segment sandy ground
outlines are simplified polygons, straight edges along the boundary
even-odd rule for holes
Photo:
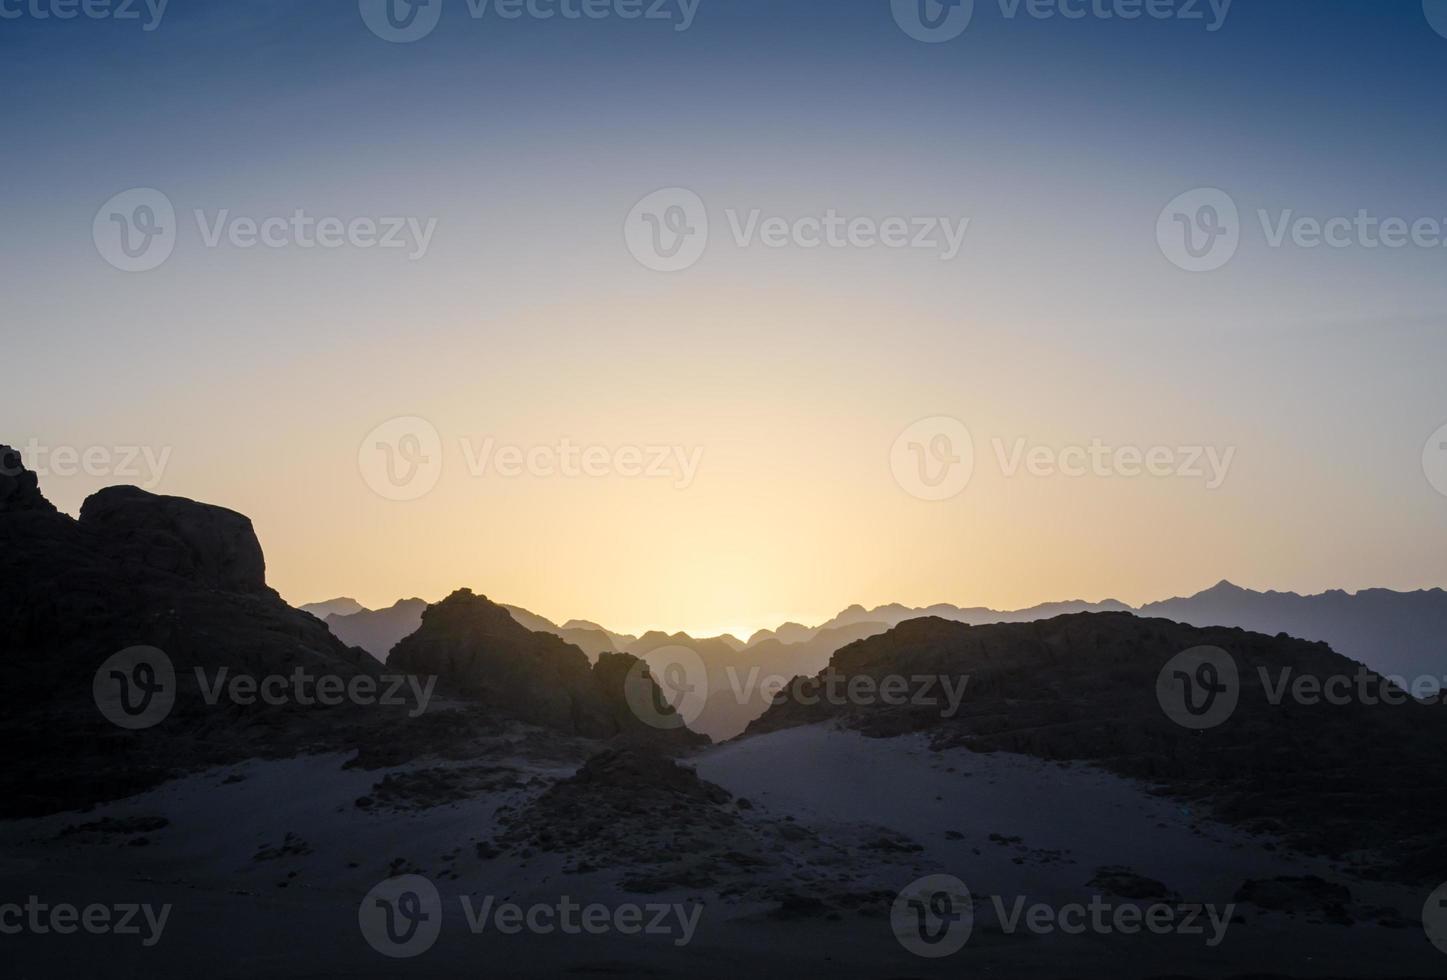
[[[1350,886],[1354,907],[1391,907],[1416,920],[1426,893],[1346,879],[1327,863],[1284,854],[1147,793],[1137,785],[1087,767],[1053,765],[1017,756],[930,751],[918,737],[874,740],[816,725],[715,747],[693,760],[701,776],[751,800],[748,820],[788,821],[849,850],[849,868],[826,871],[860,888],[894,892],[923,874],[951,873],[967,884],[977,904],[974,930],[965,948],[943,959],[918,958],[896,942],[887,915],[848,912],[779,918],[768,903],[727,899],[708,887],[629,895],[617,887],[620,868],[565,875],[563,855],[479,857],[476,845],[493,837],[500,805],[521,805],[573,770],[571,764],[515,758],[506,761],[533,782],[425,809],[358,808],[355,804],[385,773],[343,769],[344,755],[326,755],[229,767],[181,779],[146,794],[87,812],[0,824],[0,902],[137,903],[173,906],[160,941],[147,949],[137,935],[0,935],[7,976],[195,977],[470,976],[786,976],[887,977],[975,975],[1013,977],[1436,976],[1447,975],[1447,958],[1428,943],[1420,926],[1329,925],[1243,907],[1216,949],[1197,936],[1003,933],[990,896],[1056,904],[1090,901],[1096,868],[1119,865],[1163,883],[1185,901],[1226,905],[1245,878],[1312,874]],[[458,899],[462,896],[554,905],[563,894],[578,902],[702,905],[698,930],[684,947],[672,936],[502,934],[471,931]],[[374,884],[398,873],[420,873],[436,883],[444,904],[437,944],[413,959],[388,959],[364,941],[357,908]],[[164,816],[169,825],[146,832],[62,832],[78,823]],[[922,850],[885,857],[857,847],[879,830],[910,838]],[[798,873],[787,852],[760,876]]]

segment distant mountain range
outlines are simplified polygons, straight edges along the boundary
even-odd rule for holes
[[[754,667],[754,677],[813,675],[843,646],[911,620],[930,617],[971,625],[1033,622],[1076,613],[1129,613],[1202,627],[1222,626],[1325,642],[1337,652],[1386,675],[1441,678],[1447,671],[1447,592],[1437,589],[1405,593],[1376,588],[1352,594],[1337,590],[1306,596],[1288,592],[1256,592],[1224,581],[1198,594],[1132,607],[1116,600],[1051,602],[1011,611],[940,604],[917,608],[895,603],[869,608],[853,604],[817,627],[788,622],[772,630],[758,630],[745,642],[729,635],[701,638],[655,630],[638,637],[616,632],[590,621],[574,619],[560,625],[518,606],[503,606],[518,623],[535,632],[550,633],[580,648],[592,662],[604,653],[628,652],[656,665],[665,659],[662,648],[688,647],[700,657],[709,675],[710,704],[691,727],[719,740],[736,736],[769,705],[765,693],[756,686],[742,691]],[[425,601],[407,599],[385,609],[345,612],[356,600],[341,598],[300,607],[305,610],[333,611],[323,618],[334,634],[347,645],[361,647],[383,662],[397,643],[420,628]]]
[[[1353,593],[1337,590],[1305,596],[1289,592],[1256,592],[1224,581],[1191,597],[1170,599],[1145,605],[1136,613],[1197,626],[1232,626],[1269,635],[1282,634],[1326,643],[1340,654],[1363,663],[1379,673],[1407,678],[1434,677],[1440,680],[1447,671],[1447,593],[1440,589],[1400,592],[1384,589],[1369,589]]]

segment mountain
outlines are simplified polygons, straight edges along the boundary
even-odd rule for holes
[[[960,607],[949,604],[938,604],[925,607],[909,607],[896,603],[868,609],[856,604],[849,607],[819,628],[826,628],[851,625],[863,622],[881,622],[891,627],[910,619],[931,617],[974,625],[1009,622],[1026,622],[1049,618],[1059,615],[1086,612],[1127,612],[1134,611],[1127,605],[1112,599],[1099,602],[1072,600],[1044,603],[1018,610],[1004,611],[983,607]]]
[[[315,617],[291,608],[266,584],[264,555],[249,519],[232,510],[124,486],[107,487],[84,500],[78,520],[58,512],[41,494],[37,479],[14,449],[0,446],[0,547],[8,558],[0,566],[0,628],[7,642],[7,680],[0,688],[0,732],[11,752],[0,787],[0,811],[43,812],[118,795],[155,783],[187,762],[245,751],[245,724],[279,714],[262,705],[209,738],[197,734],[226,715],[207,701],[195,672],[256,676],[301,672],[347,678],[378,672],[378,665],[362,651],[346,647]],[[163,667],[147,677],[176,700],[164,723],[143,731],[127,731],[108,722],[96,708],[105,678],[99,670],[113,655],[140,646],[158,648],[175,674],[169,683]]]
[[[384,661],[396,643],[417,630],[421,626],[423,612],[428,605],[424,600],[414,598],[397,601],[393,606],[380,610],[366,610],[348,615],[333,615],[325,618],[328,627],[345,643],[365,649],[380,661]],[[554,634],[578,647],[594,662],[603,653],[617,650],[609,634],[599,628],[585,628],[570,625],[559,627],[547,619],[521,607],[501,604],[514,620],[529,630]]]
[[[1126,777],[1151,781],[1174,796],[1247,828],[1279,834],[1295,846],[1345,861],[1366,861],[1355,852],[1375,845],[1384,857],[1362,871],[1438,881],[1447,873],[1447,831],[1438,816],[1447,805],[1447,707],[1408,699],[1395,705],[1379,699],[1393,685],[1322,643],[1222,627],[1203,628],[1125,614],[1073,614],[1030,623],[971,626],[935,618],[910,620],[887,632],[840,649],[822,673],[791,686],[746,732],[745,738],[827,720],[876,738],[924,732],[935,747],[962,745],[979,752],[1017,752],[1056,762],[1091,762]],[[1172,722],[1157,697],[1157,680],[1173,655],[1205,645],[1230,653],[1239,671],[1239,702],[1218,726],[1197,731]],[[953,712],[942,707],[942,681],[931,685],[933,699],[913,696],[900,703],[830,695],[861,676],[876,684],[888,677],[950,679],[964,695]],[[1361,678],[1367,695],[1339,705],[1272,698],[1269,692],[1283,672],[1321,684],[1331,677]]]
[[[1226,581],[1194,595],[1154,602],[1135,608],[1114,600],[1052,602],[1012,611],[942,604],[925,607],[890,604],[868,609],[856,603],[814,630],[792,622],[773,630],[761,630],[750,637],[750,645],[781,637],[794,644],[818,630],[878,621],[892,627],[911,619],[931,617],[974,625],[1027,622],[1083,612],[1131,612],[1147,618],[1161,618],[1196,626],[1230,626],[1270,635],[1283,634],[1329,644],[1333,649],[1380,672],[1423,684],[1423,690],[1438,688],[1447,674],[1447,653],[1441,638],[1447,635],[1447,591],[1436,589],[1407,592],[1371,588],[1352,594],[1338,589],[1315,595],[1244,589]]]
[[[506,715],[566,733],[604,739],[627,734],[680,745],[707,744],[708,740],[681,726],[653,729],[640,720],[630,705],[629,676],[638,659],[625,653],[603,653],[593,665],[581,650],[549,632],[531,631],[518,622],[510,610],[464,588],[424,610],[420,629],[398,642],[387,657],[387,667],[416,675],[437,676],[441,690],[465,697]],[[646,698],[664,716],[672,716],[645,670],[638,675],[647,686]]]
[[[366,611],[366,607],[353,598],[342,597],[315,603],[304,604],[296,607],[303,612],[307,612],[325,621],[328,617],[334,615],[347,616]]]
[[[1440,589],[1411,592],[1371,589],[1351,594],[1338,589],[1315,595],[1245,589],[1224,581],[1209,589],[1189,597],[1170,599],[1141,606],[1139,614],[1200,626],[1228,625],[1272,635],[1280,633],[1327,643],[1337,652],[1367,664],[1380,673],[1409,678],[1433,678],[1438,685],[1447,671],[1447,593]]]
[[[626,649],[639,638],[630,634],[623,634],[608,630],[595,622],[577,619],[571,619],[563,624],[561,629],[569,631],[582,631],[602,633],[607,636],[612,645],[612,649],[622,651]]]
[[[751,646],[755,644],[771,640],[786,644],[803,642],[813,637],[818,628],[811,628],[798,623],[788,622],[773,630],[765,629],[758,630],[749,637],[747,645]]]
[[[776,689],[795,676],[812,675],[822,669],[836,651],[859,640],[884,632],[888,628],[882,623],[860,623],[847,626],[820,629],[803,641],[790,643],[769,639],[754,643],[731,659],[714,661],[709,668],[709,695],[704,711],[691,726],[719,741],[737,736],[768,709]]]
[[[729,636],[695,639],[685,633],[666,634],[661,631],[646,632],[628,650],[648,663],[661,678],[666,695],[673,695],[673,703],[679,704],[679,692],[670,689],[673,684],[701,686],[701,691],[687,701],[690,727],[719,741],[737,736],[769,707],[774,690],[796,675],[817,672],[837,649],[858,639],[884,631],[884,624],[873,623],[814,631],[804,643],[786,643],[771,638],[745,647]],[[681,674],[674,665],[683,666]]]
[[[926,607],[914,607],[893,603],[868,609],[858,604],[851,605],[829,620],[814,628],[790,621],[773,630],[763,629],[751,635],[748,646],[774,639],[786,644],[803,643],[821,631],[878,622],[888,628],[910,619],[932,617],[978,625],[1000,622],[1025,622],[1078,612],[1126,612],[1133,611],[1127,604],[1108,599],[1100,602],[1077,600],[1046,603],[1020,610],[1003,611],[982,607],[960,607],[949,604],[938,604]]]
[[[428,605],[422,598],[402,599],[387,609],[361,611],[348,615],[335,614],[325,617],[326,626],[344,643],[364,649],[379,661],[384,662],[388,654],[398,641],[415,631],[420,626],[422,614]]]

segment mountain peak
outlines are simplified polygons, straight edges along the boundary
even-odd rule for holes
[[[1248,590],[1238,586],[1226,579],[1223,579],[1209,589],[1203,591],[1200,595],[1235,595],[1244,593]]]
[[[58,510],[40,493],[37,474],[25,468],[20,452],[10,447],[0,445],[0,512],[36,511],[55,514]]]

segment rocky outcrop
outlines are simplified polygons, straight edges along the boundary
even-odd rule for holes
[[[335,614],[324,617],[330,631],[346,644],[364,649],[380,661],[385,661],[392,648],[402,639],[420,628],[422,616],[428,605],[426,601],[418,598],[403,599],[386,609],[364,610],[350,614]]]
[[[678,744],[707,744],[708,738],[691,733],[684,725],[657,727],[643,723],[630,706],[628,684],[641,684],[663,719],[674,716],[639,660],[627,654],[602,653],[594,666],[580,649],[547,632],[534,632],[521,625],[506,608],[463,588],[424,611],[420,628],[396,644],[386,661],[389,668],[438,678],[441,689],[485,704],[511,717],[559,731],[588,737],[607,738],[627,734]]]
[[[25,469],[20,454],[9,446],[0,446],[0,513],[27,511],[36,511],[52,514],[56,513],[56,508],[43,497],[38,488],[38,480],[35,474]]]
[[[172,766],[183,766],[228,740],[207,728],[225,729],[228,737],[244,722],[277,712],[207,704],[194,672],[199,668],[213,681],[223,667],[230,675],[289,675],[299,667],[308,674],[348,677],[380,670],[370,657],[337,641],[316,618],[290,608],[265,583],[262,551],[248,519],[229,510],[121,486],[99,492],[84,502],[80,521],[58,512],[40,494],[35,476],[13,450],[4,450],[5,474],[0,480],[0,624],[7,645],[7,679],[0,687],[0,729],[13,759],[0,783],[0,812],[43,812],[127,793],[164,777]],[[115,653],[137,645],[159,648],[175,668],[177,700],[163,722],[150,730],[129,732],[112,725],[99,712],[92,687],[99,667]]]
[[[841,648],[818,677],[797,679],[745,734],[831,720],[877,738],[923,731],[939,746],[964,745],[979,751],[1011,751],[1048,759],[1095,762],[1123,775],[1147,780],[1247,829],[1278,835],[1306,849],[1347,859],[1375,843],[1389,856],[1385,863],[1362,871],[1427,877],[1447,875],[1447,832],[1433,815],[1447,807],[1447,706],[1413,701],[1393,704],[1380,701],[1386,681],[1322,644],[1219,627],[1201,628],[1118,613],[1068,615],[1033,623],[970,626],[938,619],[909,620],[889,632]],[[1206,645],[1229,652],[1237,667],[1239,700],[1231,715],[1215,727],[1197,730],[1173,722],[1156,696],[1157,679],[1173,655]],[[1348,678],[1353,693],[1346,703],[1311,703],[1291,697],[1281,685],[1305,680],[1317,692],[1330,677]],[[869,677],[859,690],[882,691],[886,678],[901,678],[903,699],[850,695],[849,681]],[[964,694],[951,712],[943,679]]]
[[[84,502],[80,515],[80,525],[94,533],[118,562],[126,566],[136,564],[188,580],[195,585],[231,592],[260,594],[267,592],[263,553],[249,518],[233,511],[177,497],[158,496],[131,486],[114,486],[95,493]]]

